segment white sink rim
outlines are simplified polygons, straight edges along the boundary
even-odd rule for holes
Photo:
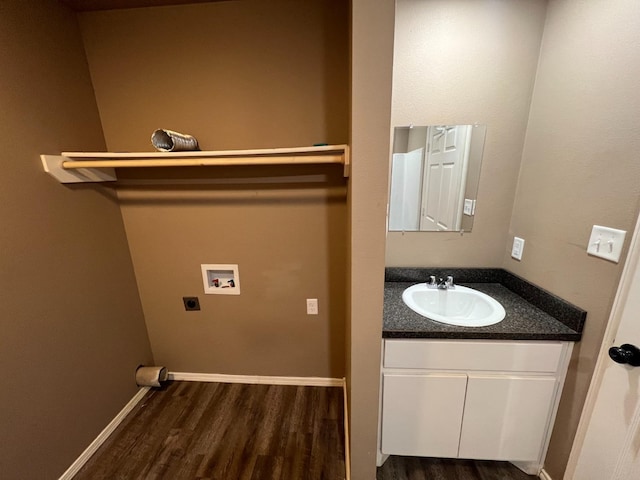
[[[422,316],[437,322],[455,326],[472,327],[482,327],[496,324],[504,320],[506,313],[503,306],[496,300],[487,294],[471,288],[457,285],[453,289],[441,290],[430,288],[424,283],[420,283],[407,288],[402,295],[403,302],[412,310]]]

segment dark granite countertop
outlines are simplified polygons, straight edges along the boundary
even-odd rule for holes
[[[439,338],[462,339],[551,340],[580,341],[586,312],[506,271],[499,269],[471,269],[467,270],[449,269],[448,271],[458,275],[457,284],[473,288],[489,295],[502,304],[506,312],[505,318],[502,322],[484,327],[463,327],[448,325],[428,319],[412,311],[402,300],[402,292],[408,287],[423,280],[410,280],[410,278],[429,278],[425,274],[435,271],[431,269],[411,269],[412,275],[407,276],[408,269],[388,269],[384,292],[384,315],[383,338]]]

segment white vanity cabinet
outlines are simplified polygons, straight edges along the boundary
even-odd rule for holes
[[[424,373],[383,373],[384,384],[382,427],[382,452],[391,454],[421,456],[457,457],[467,381],[466,375],[454,374]]]
[[[392,454],[417,456],[503,460],[511,461],[528,473],[537,474],[542,466],[573,343],[557,341],[529,341],[385,339],[383,348],[380,443],[381,456]]]

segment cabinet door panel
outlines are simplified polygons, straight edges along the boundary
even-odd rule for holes
[[[545,436],[557,381],[554,377],[482,376],[469,374],[464,416],[460,441],[459,458],[465,458],[522,461],[537,461],[539,456]]]
[[[385,373],[383,379],[382,452],[388,454],[422,456],[457,457],[467,378],[464,374],[395,374]]]

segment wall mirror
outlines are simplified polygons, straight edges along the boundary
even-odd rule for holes
[[[417,126],[395,127],[391,163],[391,173],[388,215],[388,231],[423,231],[434,232],[471,231],[473,223],[486,129],[485,125],[433,125],[429,126]]]

